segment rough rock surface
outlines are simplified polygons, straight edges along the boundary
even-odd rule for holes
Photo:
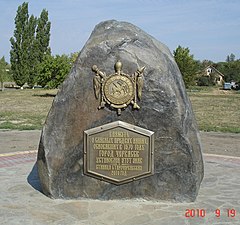
[[[129,23],[112,20],[103,22],[97,25],[79,55],[69,75],[61,87],[54,101],[42,131],[38,154],[38,167],[40,179],[44,193],[53,198],[83,198],[106,199],[122,199],[139,198],[159,200],[188,201],[195,201],[203,176],[203,163],[198,130],[190,102],[187,96],[180,72],[168,48],[164,45],[137,27]],[[155,167],[155,175],[119,186],[83,175],[83,131],[98,126],[111,122],[119,120],[145,128],[155,132],[155,153],[154,157]],[[118,59],[123,63],[123,72],[130,74],[134,73],[138,67],[146,66],[144,73],[144,86],[142,94],[142,99],[139,103],[141,110],[132,110],[130,104],[119,117],[115,111],[108,108],[98,110],[99,101],[95,98],[93,88],[93,80],[94,74],[91,70],[92,65],[96,64],[100,69],[108,74],[113,74],[113,66]]]

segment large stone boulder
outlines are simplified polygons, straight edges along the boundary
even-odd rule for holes
[[[111,20],[100,23],[96,26],[87,42],[81,51],[69,75],[62,85],[54,101],[42,131],[39,147],[37,164],[43,192],[53,198],[82,198],[105,199],[122,199],[139,198],[159,200],[192,201],[196,199],[203,176],[203,163],[198,129],[189,99],[186,93],[181,74],[171,53],[167,47],[137,27],[129,23]],[[84,175],[83,170],[83,132],[88,129],[103,125],[118,120],[132,124],[155,132],[154,167],[154,175],[125,184],[119,186]],[[135,73],[136,69],[145,66],[144,77],[144,85],[139,110],[133,110],[130,105],[119,115],[111,108],[98,109],[99,102],[95,97],[93,87],[93,80],[94,74],[91,69],[94,64],[108,75],[114,72],[113,67],[117,60],[121,61],[123,65],[122,71],[129,74]]]

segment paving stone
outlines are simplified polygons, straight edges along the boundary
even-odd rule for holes
[[[0,168],[0,189],[1,193],[0,198],[0,215],[1,219],[0,224],[20,224],[28,225],[32,224],[43,225],[49,224],[58,225],[123,225],[138,224],[145,225],[164,225],[168,224],[175,225],[197,225],[201,224],[222,225],[235,225],[239,224],[240,218],[240,191],[236,181],[240,179],[239,164],[236,163],[229,168],[227,160],[222,160],[205,157],[205,178],[208,185],[204,185],[205,180],[203,180],[197,200],[193,203],[176,203],[165,201],[152,201],[136,200],[128,201],[124,200],[104,201],[80,199],[82,200],[55,200],[48,198],[28,183],[27,178],[31,172],[34,166],[36,158],[31,162],[19,164],[15,162],[11,167]],[[185,218],[186,209],[204,209],[207,215],[203,218],[194,217],[192,218]],[[235,209],[237,213],[234,218],[228,217],[227,213],[227,209]],[[221,211],[220,219],[215,217],[215,211],[218,207]],[[212,179],[215,175],[219,180]],[[216,185],[212,188],[211,182]],[[240,158],[234,160],[240,162]],[[209,163],[210,158],[213,163]],[[223,187],[226,191],[221,191]],[[222,165],[217,167],[215,165]]]

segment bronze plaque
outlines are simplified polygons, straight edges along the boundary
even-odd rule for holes
[[[122,72],[122,63],[119,61],[117,61],[114,66],[116,72],[110,75],[106,75],[104,72],[100,71],[96,65],[93,65],[92,70],[95,74],[95,77],[93,79],[93,84],[95,93],[95,97],[100,100],[100,104],[98,109],[104,108],[107,103],[111,108],[117,109],[118,116],[121,114],[121,110],[127,107],[130,103],[133,105],[133,109],[140,109],[140,107],[137,103],[137,97],[139,101],[142,95],[143,83],[143,74],[145,67],[137,69],[135,73],[131,75]]]
[[[154,152],[154,132],[121,121],[117,121],[84,131],[84,172],[85,174],[104,181],[118,185],[149,176],[154,173],[154,160],[153,156]]]

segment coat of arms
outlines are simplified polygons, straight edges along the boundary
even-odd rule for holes
[[[127,107],[130,103],[133,105],[133,109],[140,109],[140,107],[137,103],[137,98],[141,100],[143,84],[143,72],[145,67],[138,69],[133,75],[129,75],[122,72],[122,63],[119,61],[117,61],[114,66],[115,70],[115,73],[107,76],[104,72],[100,71],[96,65],[92,66],[92,71],[95,72],[95,76],[93,80],[94,89],[96,98],[101,100],[98,109],[104,108],[106,104],[113,108],[117,109],[118,116],[121,114],[121,110]]]

